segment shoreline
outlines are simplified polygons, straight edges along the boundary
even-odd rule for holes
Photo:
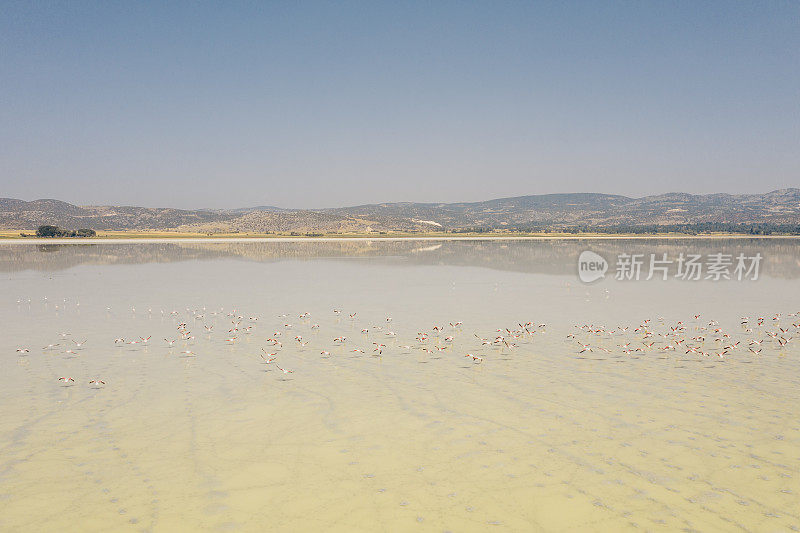
[[[675,234],[566,234],[470,235],[382,235],[378,236],[362,235],[318,236],[267,236],[263,235],[241,236],[216,236],[178,234],[174,236],[163,234],[150,236],[146,234],[134,234],[128,237],[121,233],[85,238],[74,237],[64,238],[44,238],[12,237],[0,234],[0,245],[23,244],[133,244],[152,244],[174,242],[179,243],[200,242],[198,243],[294,242],[381,241],[386,242],[409,241],[502,241],[529,240],[684,240],[743,239],[800,239],[800,235],[756,235],[734,234],[701,234],[697,235]]]

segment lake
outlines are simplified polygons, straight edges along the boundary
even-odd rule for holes
[[[0,409],[0,529],[7,531],[249,531],[276,530],[407,531],[585,531],[589,530],[798,531],[800,525],[800,239],[374,240],[114,243],[0,243]],[[605,276],[589,284],[580,280],[579,257],[588,249],[607,264]],[[699,280],[686,275],[689,256],[697,256]]]

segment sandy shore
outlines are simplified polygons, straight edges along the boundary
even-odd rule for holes
[[[671,234],[635,235],[584,235],[561,234],[557,235],[514,235],[474,236],[412,236],[394,237],[390,236],[374,237],[365,236],[317,237],[190,237],[183,236],[177,237],[124,237],[60,238],[16,238],[0,237],[0,244],[153,244],[169,242],[193,242],[216,243],[245,242],[302,242],[309,241],[324,242],[357,241],[495,241],[552,240],[606,240],[681,239],[800,239],[800,235],[740,235],[736,234],[690,235]]]

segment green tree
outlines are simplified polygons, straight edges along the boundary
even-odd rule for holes
[[[42,225],[37,228],[36,237],[56,237],[60,236],[64,233],[58,226],[48,225]]]

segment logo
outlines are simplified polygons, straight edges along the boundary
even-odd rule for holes
[[[586,250],[581,253],[578,260],[578,272],[580,280],[585,283],[590,283],[595,281],[604,277],[608,267],[607,261],[600,255],[592,251]]]

